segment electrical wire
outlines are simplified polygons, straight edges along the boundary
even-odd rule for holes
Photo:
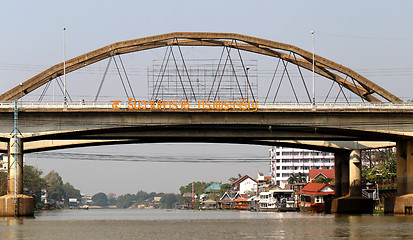
[[[267,158],[262,158],[252,157],[248,158],[226,157],[203,157],[181,156],[182,157],[174,156],[146,156],[132,155],[106,154],[84,153],[52,153],[44,152],[40,156],[36,155],[40,158],[46,159],[50,159],[63,160],[63,159],[80,161],[99,161],[122,162],[139,162],[162,163],[256,163],[261,162],[267,163],[271,160]],[[29,156],[36,153],[28,153]]]

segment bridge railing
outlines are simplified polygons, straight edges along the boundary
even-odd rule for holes
[[[293,103],[289,102],[281,103],[257,103],[257,110],[329,110],[395,110],[413,110],[413,102],[393,103],[317,103],[314,105],[310,103]],[[102,102],[84,101],[63,103],[65,102],[44,102],[18,101],[18,107],[20,110],[29,109],[113,109],[113,102],[108,101]],[[14,102],[0,102],[0,110],[14,109],[15,105]],[[200,108],[197,102],[189,103],[188,109],[209,109],[207,108]],[[115,105],[120,109],[128,109],[128,102],[121,102]],[[212,107],[210,110],[214,110]]]

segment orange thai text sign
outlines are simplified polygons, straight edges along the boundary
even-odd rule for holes
[[[138,101],[128,97],[127,109],[153,109],[160,110],[164,109],[171,110],[180,110],[194,108],[202,110],[238,110],[249,111],[247,110],[257,111],[258,105],[258,101],[247,101],[245,98],[240,101],[199,101],[191,103],[191,101]],[[114,100],[112,106],[113,109],[118,109],[125,108],[120,105],[121,101],[119,100]]]

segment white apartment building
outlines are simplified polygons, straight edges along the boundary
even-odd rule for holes
[[[308,177],[309,169],[334,169],[334,154],[320,151],[280,147],[279,147],[274,147],[269,150],[270,152],[271,164],[270,162],[271,170],[271,176],[275,184],[283,189],[288,179],[292,174],[299,173],[305,173]]]

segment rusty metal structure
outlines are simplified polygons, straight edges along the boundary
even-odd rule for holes
[[[66,69],[63,63],[57,64],[27,80],[21,84],[0,95],[0,101],[9,101],[20,98],[43,85],[64,74],[64,70],[68,73],[108,58],[119,55],[151,49],[169,46],[205,46],[212,47],[221,46],[227,49],[235,49],[264,55],[280,59],[286,69],[286,64],[291,63],[301,68],[312,71],[313,65],[313,54],[296,46],[255,37],[232,33],[189,32],[175,32],[114,43],[71,59],[66,62]],[[381,102],[380,98],[384,99],[389,102],[402,102],[402,100],[376,84],[349,68],[320,56],[314,54],[314,69],[315,73],[337,83],[342,88],[346,88],[362,99],[369,102]],[[248,90],[252,92],[252,88],[248,80],[248,76],[245,66],[243,68],[244,73],[247,78]],[[272,84],[268,87],[268,92],[272,91]]]

